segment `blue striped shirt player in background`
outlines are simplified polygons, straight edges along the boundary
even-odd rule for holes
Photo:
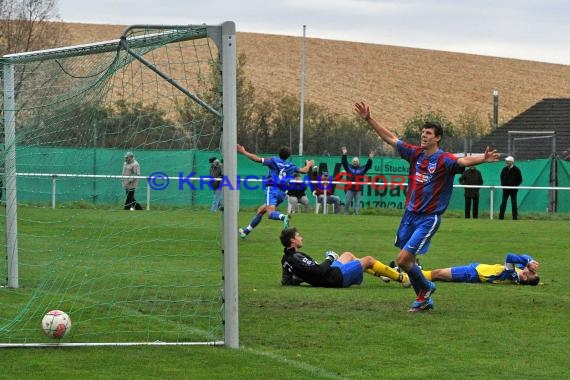
[[[239,229],[240,238],[246,238],[249,233],[262,221],[263,215],[267,213],[269,219],[282,221],[285,229],[289,227],[290,216],[282,213],[276,210],[279,205],[287,198],[286,193],[289,181],[294,177],[295,173],[308,173],[311,168],[314,164],[314,161],[307,161],[305,167],[300,168],[291,162],[287,161],[291,154],[290,148],[286,147],[281,147],[279,151],[279,157],[275,156],[267,158],[263,158],[247,151],[244,146],[237,144],[237,151],[253,161],[268,167],[269,171],[267,178],[265,192],[265,203],[260,206],[250,223],[247,227]]]
[[[484,154],[458,158],[452,154],[444,152],[438,147],[443,135],[442,127],[436,123],[425,123],[422,128],[420,147],[412,145],[403,142],[393,133],[371,117],[370,108],[364,103],[355,103],[355,112],[369,124],[385,142],[395,148],[402,157],[409,162],[410,166],[406,199],[406,210],[403,216],[397,233],[395,245],[401,250],[396,260],[398,267],[407,273],[417,297],[408,312],[419,312],[433,308],[433,301],[431,297],[436,289],[435,284],[427,279],[422,272],[416,260],[418,255],[427,253],[431,239],[438,229],[441,221],[441,216],[447,208],[453,188],[453,176],[459,172],[461,167],[473,166],[485,162],[499,161],[499,152],[487,148]]]
[[[424,270],[424,274],[429,281],[441,281],[471,283],[481,283],[515,285],[537,285],[540,280],[538,273],[539,263],[530,256],[525,254],[507,253],[504,264],[488,264],[472,263],[468,265],[452,267],[448,268],[436,269],[430,271]]]

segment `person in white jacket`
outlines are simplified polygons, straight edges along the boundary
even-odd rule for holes
[[[126,193],[126,199],[124,205],[124,210],[143,210],[142,206],[136,201],[135,196],[135,191],[137,187],[138,183],[138,176],[140,176],[140,165],[136,160],[132,152],[127,152],[124,157],[124,162],[122,175],[128,178],[123,178],[123,187]]]

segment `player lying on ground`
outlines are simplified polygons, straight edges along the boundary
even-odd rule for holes
[[[358,258],[351,252],[345,252],[339,256],[335,252],[329,251],[325,252],[325,260],[320,264],[311,257],[299,250],[303,245],[303,238],[296,228],[288,228],[281,231],[280,240],[284,247],[284,254],[282,258],[282,285],[299,285],[304,282],[313,286],[341,288],[363,283],[363,271],[379,277],[385,276],[396,281],[401,282],[404,287],[410,286],[406,273],[400,273],[370,256]]]
[[[486,264],[472,263],[468,265],[440,269],[436,269],[429,271],[423,271],[427,279],[431,281],[442,281],[472,283],[507,284],[520,285],[537,285],[540,280],[537,271],[540,264],[530,256],[525,254],[521,255],[512,253],[507,253],[504,264]]]

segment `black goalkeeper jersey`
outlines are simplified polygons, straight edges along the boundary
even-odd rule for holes
[[[281,260],[282,266],[282,285],[297,285],[303,281],[313,286],[322,287],[334,287],[339,288],[343,287],[343,277],[339,268],[331,267],[331,260],[325,259],[321,265],[308,255],[301,252],[285,248],[283,256]]]

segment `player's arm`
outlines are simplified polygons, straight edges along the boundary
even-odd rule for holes
[[[394,147],[395,147],[398,140],[397,136],[374,119],[371,116],[370,110],[368,105],[363,102],[355,103],[355,110],[359,116],[367,122],[377,133],[384,141]]]
[[[527,254],[520,255],[512,253],[508,253],[505,260],[506,264],[505,266],[514,267],[514,265],[518,265],[522,268],[527,267],[534,273],[538,269],[539,263],[533,259],[530,255],[525,255]]]
[[[314,164],[314,160],[307,160],[304,167],[297,170],[297,172],[306,174],[307,173],[309,172]]]
[[[282,264],[282,278],[281,282],[283,286],[295,286],[300,285],[303,281],[302,279],[296,276],[292,273],[292,270],[290,264],[285,261]]]
[[[260,157],[254,154],[247,151],[243,145],[237,144],[237,152],[244,155],[245,156],[251,160],[255,162],[259,162],[259,163],[263,162],[263,159]]]
[[[482,163],[489,162],[495,162],[499,160],[500,154],[495,150],[491,150],[488,146],[485,151],[482,155],[473,155],[459,158],[457,161],[460,166],[465,167],[478,165]]]
[[[295,263],[294,266],[309,276],[323,276],[327,274],[330,270],[331,263],[335,260],[327,259],[323,260],[323,262],[319,264],[313,258],[306,254],[299,252],[294,254]]]

